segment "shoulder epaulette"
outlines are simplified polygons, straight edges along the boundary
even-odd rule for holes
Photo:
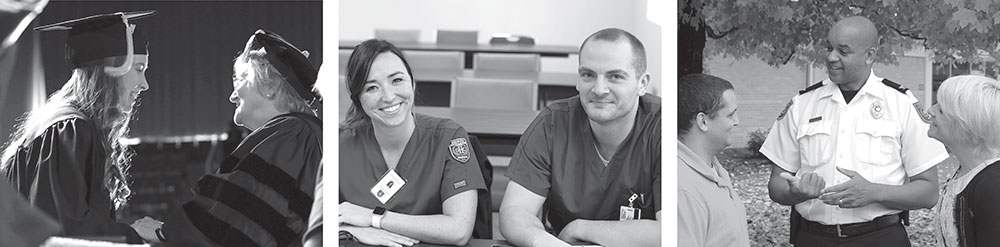
[[[808,92],[812,91],[819,88],[823,86],[823,82],[821,81],[820,81],[804,89],[799,91],[799,95],[804,94]]]
[[[881,82],[887,86],[896,90],[905,95],[908,90],[907,88],[888,79],[883,79]]]

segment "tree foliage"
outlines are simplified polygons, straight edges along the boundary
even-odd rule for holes
[[[925,0],[921,1],[885,0],[681,0],[680,5],[679,25],[703,29],[711,48],[704,51],[704,56],[724,55],[739,58],[755,56],[774,66],[787,64],[793,62],[801,66],[814,62],[821,64],[825,61],[826,51],[823,45],[827,32],[837,20],[854,15],[866,16],[875,23],[881,34],[881,43],[876,62],[896,64],[896,56],[922,47],[933,52],[935,61],[980,62],[990,57],[1000,61],[1000,0]],[[678,42],[689,42],[682,35]]]

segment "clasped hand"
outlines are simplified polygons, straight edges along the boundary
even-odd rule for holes
[[[147,216],[134,221],[130,226],[137,232],[137,234],[147,242],[152,243],[159,243],[161,242],[156,235],[156,230],[160,229],[164,223]]]
[[[826,204],[843,208],[853,208],[862,207],[878,201],[878,191],[875,185],[856,172],[838,167],[838,171],[851,179],[846,182],[826,188],[824,179],[814,173],[804,173],[800,178],[785,172],[781,173],[780,176],[788,181],[791,193],[796,197],[808,199],[818,199]]]

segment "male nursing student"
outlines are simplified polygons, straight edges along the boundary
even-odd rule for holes
[[[730,144],[729,137],[732,131],[739,124],[737,98],[733,87],[730,82],[714,76],[702,74],[691,74],[680,78],[678,84],[678,176],[678,246],[728,246],[741,247],[750,245],[744,204],[734,188],[731,177],[715,156]]]
[[[554,102],[541,111],[522,136],[514,152],[507,175],[511,180],[500,209],[500,231],[509,242],[519,246],[566,246],[570,243],[588,242],[608,246],[658,246],[660,242],[660,228],[661,114],[659,97],[645,94],[650,76],[645,71],[645,52],[642,43],[631,34],[621,29],[609,28],[590,35],[582,44],[579,59],[579,73],[581,81],[576,85],[580,95]],[[546,232],[544,221],[551,223],[553,232]],[[540,220],[538,216],[542,209],[544,217]]]

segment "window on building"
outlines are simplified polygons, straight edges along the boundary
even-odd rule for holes
[[[949,77],[961,75],[980,75],[996,79],[1000,73],[1000,63],[993,61],[988,62],[974,63],[937,62],[933,62],[932,83],[932,104],[936,103],[936,93],[941,83]]]

